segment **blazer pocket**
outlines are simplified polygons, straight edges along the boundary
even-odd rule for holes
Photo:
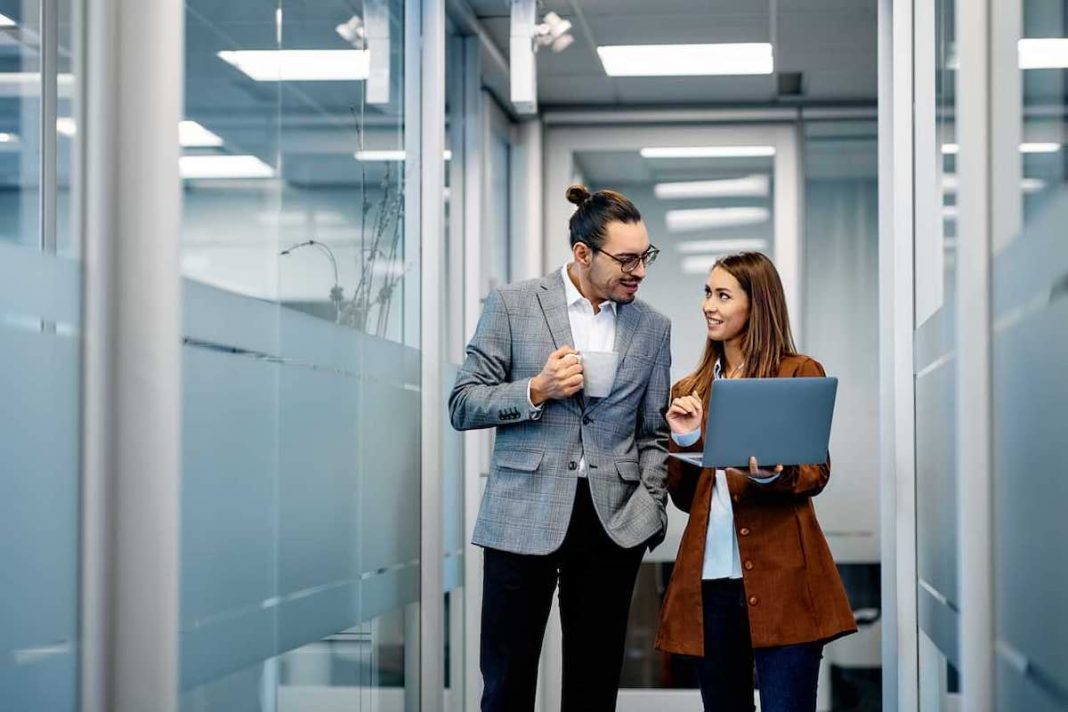
[[[616,467],[619,475],[624,481],[633,482],[640,482],[640,466],[638,461],[629,461],[616,461]]]
[[[520,450],[507,450],[495,453],[492,463],[495,468],[516,470],[526,472],[535,472],[538,468],[543,458],[543,452]]]

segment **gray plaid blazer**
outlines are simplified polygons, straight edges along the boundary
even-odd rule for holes
[[[570,399],[547,401],[540,419],[533,419],[528,399],[528,380],[540,373],[551,352],[564,345],[573,346],[562,275],[558,271],[543,278],[503,287],[490,294],[449,399],[451,423],[458,430],[497,427],[492,461],[472,541],[477,545],[523,554],[547,555],[561,546],[569,524],[578,481],[578,464],[583,455],[595,508],[608,535],[621,547],[659,544],[666,528],[666,471],[668,430],[664,416],[670,396],[670,320],[640,301],[618,306],[615,348],[621,357],[614,387],[609,397],[585,399],[581,391]]]

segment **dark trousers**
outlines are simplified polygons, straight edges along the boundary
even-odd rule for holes
[[[823,644],[819,642],[753,649],[751,642],[745,592],[741,580],[718,579],[702,582],[705,657],[697,659],[698,677],[705,712],[753,712],[753,672],[755,667],[762,712],[815,712],[818,676]]]
[[[586,479],[580,479],[569,527],[561,548],[546,556],[521,555],[487,548],[484,553],[484,580],[481,626],[481,668],[484,684],[481,708],[484,712],[526,712],[534,709],[539,657],[554,589],[558,584],[563,641],[563,684],[561,712],[610,712],[614,710],[622,664],[626,628],[632,592],[645,547],[622,549],[609,538],[597,517]]]

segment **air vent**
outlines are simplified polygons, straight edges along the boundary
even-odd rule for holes
[[[802,87],[803,85],[801,72],[782,72],[777,74],[777,81],[778,95],[781,97],[792,97],[801,96],[803,92]]]

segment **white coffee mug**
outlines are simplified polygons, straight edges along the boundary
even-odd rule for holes
[[[587,397],[604,398],[610,394],[614,383],[618,367],[619,357],[617,352],[583,351],[580,356],[583,367],[584,383],[584,390]]]

